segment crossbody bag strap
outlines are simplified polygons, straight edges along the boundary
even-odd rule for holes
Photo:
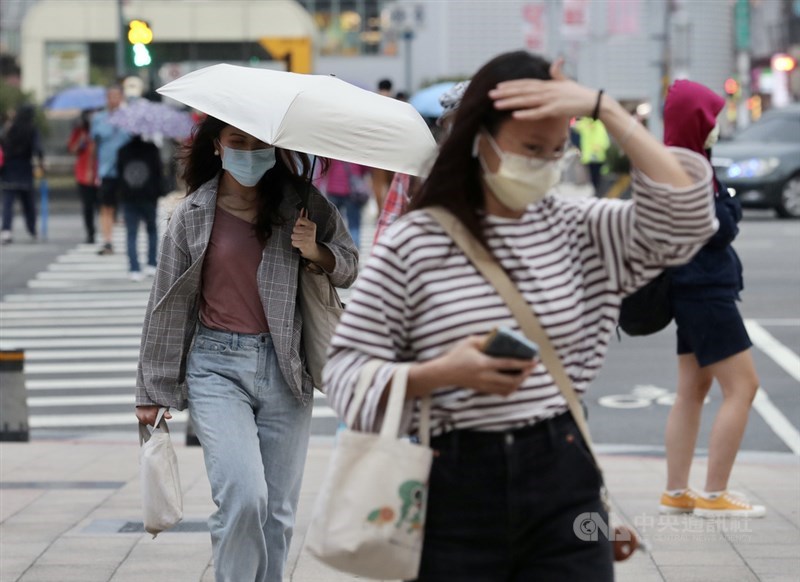
[[[474,237],[453,214],[441,207],[430,207],[425,209],[443,228],[448,235],[464,253],[482,275],[495,289],[508,306],[527,337],[539,345],[541,359],[556,383],[567,403],[572,416],[585,441],[597,468],[602,473],[595,455],[589,430],[580,401],[558,355],[532,309],[503,269],[486,248],[477,241]]]

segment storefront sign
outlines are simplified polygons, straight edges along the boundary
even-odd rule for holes
[[[547,5],[543,2],[531,2],[523,6],[523,32],[526,46],[529,50],[539,52],[546,52],[548,39],[547,30]]]
[[[561,32],[564,37],[574,40],[580,40],[588,38],[589,34],[589,12],[590,4],[589,0],[563,0],[562,5]]]
[[[641,4],[641,0],[607,0],[608,11],[607,18],[609,34],[615,36],[634,36],[640,34]]]
[[[47,96],[51,96],[63,89],[75,86],[88,86],[90,80],[88,47],[87,43],[75,43],[47,42],[46,47],[46,84],[45,88]]]

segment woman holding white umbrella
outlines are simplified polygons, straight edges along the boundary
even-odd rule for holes
[[[309,156],[276,147],[209,115],[199,126],[183,157],[188,195],[173,213],[162,243],[156,276],[145,319],[137,383],[136,414],[140,423],[152,425],[160,407],[189,408],[202,449],[217,511],[209,519],[217,581],[281,582],[292,533],[309,435],[312,407],[312,383],[300,351],[302,319],[296,304],[298,273],[302,260],[321,266],[335,286],[348,287],[357,275],[358,253],[336,209],[312,188],[304,209],[298,210],[311,177]]]

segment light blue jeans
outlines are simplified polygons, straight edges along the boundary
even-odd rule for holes
[[[189,409],[196,434],[202,446],[213,499],[218,509],[209,519],[217,582],[281,582],[292,535],[309,438],[312,406],[299,404],[281,374],[270,334],[249,335],[213,330],[200,326],[187,365]]]

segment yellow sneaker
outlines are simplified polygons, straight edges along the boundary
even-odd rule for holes
[[[764,506],[760,505],[753,505],[746,500],[743,495],[729,491],[725,491],[714,499],[708,499],[702,496],[697,497],[694,513],[695,516],[707,518],[722,517],[738,517],[759,518],[764,516],[766,512]]]
[[[660,514],[675,514],[690,513],[694,510],[698,496],[692,489],[685,489],[682,493],[675,495],[665,491],[661,497],[659,508]]]

